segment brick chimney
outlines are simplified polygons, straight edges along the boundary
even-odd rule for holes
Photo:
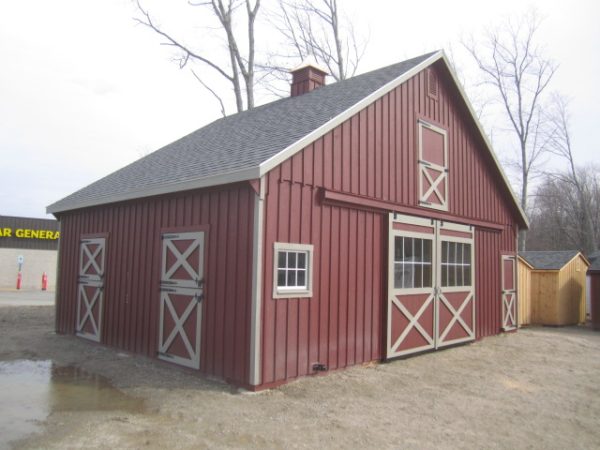
[[[327,72],[318,66],[314,58],[307,58],[297,67],[289,72],[292,74],[291,95],[292,97],[304,94],[325,85],[325,79]]]

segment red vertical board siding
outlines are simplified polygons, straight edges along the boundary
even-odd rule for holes
[[[505,228],[502,232],[477,228],[475,241],[476,251],[477,338],[499,333],[501,328],[500,252],[515,250],[515,209],[474,124],[444,68],[434,64],[439,85],[437,98],[429,97],[424,73],[418,74],[368,106],[268,173],[264,231],[263,286],[262,384],[276,383],[311,373],[313,364],[321,363],[335,369],[384,357],[387,268],[387,214],[323,203],[319,194],[322,188],[392,202],[402,206],[418,207],[417,144],[417,120],[425,120],[448,130],[449,162],[449,213],[469,219],[490,222]],[[313,298],[289,299],[273,299],[273,246],[275,242],[314,244]]]
[[[200,372],[227,379],[240,384],[247,384],[248,378],[253,230],[253,221],[255,193],[246,182],[221,188],[205,189],[84,209],[61,215],[60,265],[59,284],[57,289],[56,328],[59,333],[75,333],[75,320],[79,255],[79,240],[82,235],[107,233],[105,291],[101,343],[154,357],[157,352],[159,315],[159,283],[162,252],[160,242],[161,230],[170,227],[190,227],[208,225],[209,229],[205,238],[205,291],[201,340]]]

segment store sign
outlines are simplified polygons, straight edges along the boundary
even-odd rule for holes
[[[42,230],[22,228],[16,228],[16,229],[5,227],[0,229],[0,237],[7,237],[5,238],[13,237],[25,239],[53,240],[58,239],[60,232],[52,230]]]

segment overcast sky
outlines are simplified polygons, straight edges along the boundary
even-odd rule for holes
[[[135,8],[130,0],[41,0],[19,1],[0,0],[0,215],[45,217],[45,207],[105,175],[220,117],[218,105],[199,85],[188,70],[180,70],[172,60],[173,52],[160,44],[158,37],[134,22]],[[460,36],[472,34],[477,36],[505,16],[523,13],[532,5],[545,17],[539,36],[548,56],[561,64],[551,87],[572,98],[571,108],[576,156],[580,165],[596,161],[600,150],[595,134],[600,123],[600,98],[597,79],[600,73],[600,1],[544,1],[525,3],[521,1],[431,1],[426,2],[339,0],[359,31],[369,38],[367,52],[360,66],[360,73],[440,48],[459,47]],[[190,10],[184,0],[148,1],[147,5],[170,27],[202,45],[204,29],[194,25],[196,10]],[[267,27],[262,22],[258,30],[264,40]]]

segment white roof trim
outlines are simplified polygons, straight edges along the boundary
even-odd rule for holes
[[[496,156],[492,146],[463,88],[461,83],[459,81],[457,76],[444,51],[443,50],[439,52],[449,70],[454,82],[458,89],[480,133],[483,138],[488,150],[491,155],[496,166],[501,175],[504,182],[524,222],[529,229],[529,221],[519,202],[514,193],[506,175],[499,161]]]
[[[443,50],[440,50],[422,62],[395,79],[391,81],[329,121],[267,160],[260,164],[260,176],[262,176],[304,148],[308,145],[348,119],[370,104],[400,85],[438,60],[442,59],[446,65],[471,115],[504,182],[525,224],[529,227],[529,221],[516,198],[508,180],[476,115],[450,63]]]
[[[141,190],[131,191],[121,194],[97,198],[79,202],[69,202],[69,205],[65,208],[58,206],[58,202],[48,206],[46,209],[47,213],[52,214],[88,207],[152,196],[178,192],[219,185],[227,184],[259,178],[258,167],[253,167],[236,171],[183,182],[165,184]]]
[[[525,224],[529,227],[529,222],[516,197],[484,131],[456,75],[443,50],[440,50],[392,81],[381,87],[343,112],[270,158],[264,161],[258,166],[179,183],[171,183],[151,188],[79,202],[72,203],[66,208],[62,208],[53,204],[46,208],[47,213],[53,214],[65,211],[145,197],[231,183],[260,178],[277,166],[367,106],[440,59],[444,61],[463,99],[506,186]]]

